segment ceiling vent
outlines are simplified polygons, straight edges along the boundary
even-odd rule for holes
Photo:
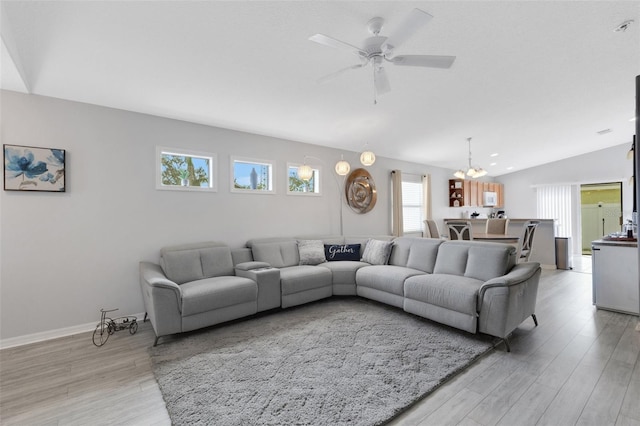
[[[604,135],[612,132],[612,129],[608,128],[606,129],[605,129],[595,132],[600,135]]]

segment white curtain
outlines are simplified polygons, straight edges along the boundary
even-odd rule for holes
[[[432,219],[432,208],[430,196],[431,188],[431,180],[430,175],[422,175],[423,192],[424,214],[424,219]]]
[[[392,235],[397,236],[402,236],[404,227],[403,222],[403,213],[402,190],[402,174],[400,170],[392,170],[391,174],[392,186]]]
[[[571,185],[558,185],[556,186],[543,186],[537,187],[537,217],[543,219],[558,219],[557,225],[556,236],[561,237],[571,237],[572,229],[572,190]]]

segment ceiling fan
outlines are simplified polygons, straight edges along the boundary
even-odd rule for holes
[[[374,17],[367,24],[367,29],[374,35],[365,40],[362,49],[350,44],[322,34],[316,34],[310,37],[311,41],[334,48],[344,50],[354,54],[360,59],[360,63],[342,69],[321,78],[317,82],[324,82],[334,78],[347,71],[365,67],[371,64],[373,71],[374,95],[374,104],[377,103],[377,95],[381,95],[390,91],[390,85],[387,75],[383,66],[385,62],[401,66],[413,66],[435,68],[450,68],[455,60],[456,56],[422,55],[402,55],[394,56],[394,50],[400,46],[420,28],[434,17],[428,13],[416,8],[412,10],[409,15],[394,33],[388,37],[379,35],[385,20],[379,17]]]

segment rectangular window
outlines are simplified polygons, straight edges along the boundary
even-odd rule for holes
[[[231,191],[234,192],[260,193],[271,194],[275,193],[274,175],[273,173],[274,163],[271,161],[232,157],[231,162]]]
[[[403,233],[411,233],[422,232],[424,220],[424,195],[423,184],[420,176],[416,176],[403,174],[402,179],[402,198],[403,220]]]
[[[209,191],[213,192],[217,191],[216,173],[217,167],[217,154],[196,151],[186,150],[178,148],[156,147],[156,188],[164,190],[201,191]]]
[[[288,181],[287,194],[294,195],[310,195],[315,196],[320,195],[320,168],[316,166],[310,166],[312,173],[310,180],[302,180],[298,175],[298,169],[303,165],[297,164],[287,164],[287,170],[288,172],[287,177]]]

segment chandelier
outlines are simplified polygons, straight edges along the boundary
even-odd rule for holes
[[[454,174],[454,177],[461,179],[465,179],[465,175],[466,175],[472,178],[478,178],[486,175],[488,172],[480,167],[472,167],[471,142],[472,137],[467,138],[468,144],[468,168],[466,172],[462,169],[457,170]]]

